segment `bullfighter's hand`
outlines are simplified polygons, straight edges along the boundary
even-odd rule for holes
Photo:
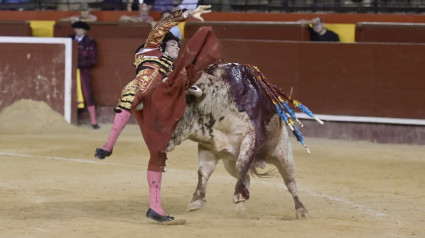
[[[197,9],[190,11],[190,15],[195,18],[201,20],[199,21],[204,21],[204,20],[201,16],[201,14],[208,13],[212,12],[211,11],[211,5],[199,5],[197,8]]]

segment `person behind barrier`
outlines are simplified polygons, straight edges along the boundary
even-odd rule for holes
[[[96,64],[96,59],[97,53],[95,41],[85,33],[91,28],[86,22],[78,21],[72,24],[75,33],[69,36],[78,43],[78,67],[80,74],[81,84],[81,88],[84,100],[84,104],[88,111],[93,129],[100,129],[96,119],[95,106],[94,96],[92,91],[91,82],[90,71],[92,67]]]
[[[124,15],[119,18],[119,21],[122,22],[147,22],[153,24],[154,22],[153,16],[152,18],[150,15],[150,7],[146,4],[142,3],[144,4],[140,4],[139,7],[138,14],[129,16],[130,15]]]
[[[107,141],[101,148],[97,148],[95,152],[95,158],[102,159],[112,154],[113,148],[119,135],[127,123],[132,113],[142,113],[140,105],[147,96],[152,94],[159,82],[166,80],[168,76],[174,68],[174,60],[178,57],[180,49],[179,43],[179,39],[172,34],[169,30],[181,22],[186,21],[190,16],[202,20],[201,14],[210,12],[210,6],[199,6],[197,9],[189,11],[185,10],[175,12],[170,16],[163,19],[152,29],[145,43],[136,50],[134,65],[136,68],[136,78],[127,84],[122,91],[121,98],[118,105],[114,110],[116,112],[113,125]],[[145,216],[159,222],[169,222],[175,218],[166,214],[162,206],[160,195],[162,178],[162,174],[165,164],[165,153],[162,157],[151,154],[148,167],[147,178],[149,186],[150,198],[150,206]]]
[[[72,23],[79,21],[88,22],[96,22],[97,20],[97,16],[90,13],[90,11],[89,7],[87,3],[84,2],[80,4],[79,13],[79,15],[69,17],[60,19],[60,21],[69,21]]]
[[[325,28],[322,20],[320,17],[316,17],[311,20],[299,20],[298,22],[306,24],[310,24],[313,26],[308,26],[308,29],[310,33],[312,42],[313,41],[340,41],[338,34],[332,31]]]
[[[149,9],[151,9],[153,4],[154,4],[155,0],[127,0],[127,2],[126,6],[127,11],[138,11],[139,9],[139,7],[142,3],[148,5],[149,7]]]

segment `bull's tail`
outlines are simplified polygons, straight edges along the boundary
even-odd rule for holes
[[[246,65],[245,66],[250,69],[254,77],[265,92],[269,98],[271,102],[275,105],[278,115],[285,121],[287,125],[291,130],[297,139],[299,141],[303,144],[308,153],[310,153],[310,151],[304,142],[304,139],[301,133],[295,125],[295,121],[302,127],[303,125],[296,116],[294,111],[289,105],[293,106],[317,121],[321,124],[324,123],[316,116],[305,106],[298,101],[293,98],[268,80],[260,70],[256,66]]]

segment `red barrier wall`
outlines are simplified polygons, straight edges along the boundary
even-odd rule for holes
[[[422,81],[423,66],[425,62],[425,44],[381,44],[365,43],[347,44],[279,41],[241,40],[220,40],[223,62],[235,62],[251,64],[258,66],[266,76],[286,91],[294,86],[294,95],[316,112],[322,114],[362,116],[425,119],[425,110],[418,110],[418,105],[425,105],[425,85]],[[102,106],[114,106],[124,85],[134,77],[134,69],[131,64],[133,59],[134,48],[141,42],[135,39],[99,39],[100,57],[99,65],[93,70],[93,75],[97,102]]]
[[[317,113],[323,114],[363,116],[425,119],[425,110],[418,110],[418,106],[425,105],[425,84],[423,80],[423,66],[425,62],[425,44],[384,44],[362,43],[351,44],[331,43],[247,41],[235,40],[221,40],[221,51],[225,62],[237,62],[257,65],[267,77],[288,92],[294,86],[294,96],[297,97]]]
[[[63,115],[65,110],[64,108],[65,92],[65,47],[63,44],[11,43],[0,43],[0,81],[0,112],[6,107],[10,105],[14,102],[21,99],[29,99],[46,102],[54,110]],[[72,94],[74,105],[71,114],[71,121],[76,123],[77,118],[75,98],[76,93],[75,88],[75,82],[73,82],[72,89],[74,90]],[[76,65],[77,60],[76,56],[78,52],[74,51],[73,65]]]
[[[244,21],[234,22],[211,21],[199,22],[192,21],[186,23],[184,31],[185,38],[191,38],[201,26],[211,26],[216,36],[220,39],[243,39],[248,40],[252,39],[281,40],[310,40],[310,35],[306,24],[282,22],[242,22]]]
[[[91,72],[93,89],[98,105],[115,105],[119,99],[121,90],[125,85],[135,77],[135,70],[132,64],[134,60],[134,52],[140,45],[144,43],[152,28],[149,23],[125,24],[120,24],[116,22],[99,22],[90,24],[91,29],[86,33],[95,40],[97,48],[97,63]],[[64,22],[57,22],[54,27],[54,37],[65,37],[73,33],[70,23]]]
[[[97,38],[106,38],[110,37],[115,38],[146,38],[149,34],[152,28],[151,23],[129,23],[107,22],[91,22],[90,25],[90,30],[86,33],[96,39]],[[54,24],[54,37],[66,37],[69,35],[74,33],[71,23],[67,22],[59,21]]]
[[[355,33],[355,42],[398,42],[421,43],[425,43],[425,24],[421,23],[390,23],[368,22],[360,22],[356,24]]]
[[[269,79],[288,93],[293,86],[293,96],[309,107],[314,113],[321,114],[377,117],[425,119],[425,111],[421,109],[425,103],[425,84],[422,80],[423,65],[425,64],[425,44],[357,43],[352,44],[332,43],[321,43],[294,41],[228,40],[220,40],[223,62],[236,62],[257,65]],[[121,51],[108,51],[108,57],[102,57],[104,61],[102,68],[98,67],[93,71],[96,99],[99,105],[98,112],[100,121],[111,123],[113,118],[112,108],[117,104],[122,87],[134,77],[134,69],[131,65],[133,53],[132,48],[128,45],[137,45],[139,41],[135,39],[128,39],[124,42],[125,50],[121,45],[122,39],[102,39],[102,44],[108,45],[109,50],[121,47]],[[403,143],[425,143],[425,127],[421,126],[376,124],[372,123],[328,122],[323,126],[307,121],[302,133],[308,136],[323,137],[339,139],[366,139],[380,142]],[[86,121],[88,116],[83,114],[81,118]],[[112,59],[117,57],[122,58],[118,61]]]
[[[0,36],[32,36],[32,30],[28,21],[0,21]]]
[[[355,44],[250,39],[228,39],[224,33],[220,39],[223,62],[236,62],[257,65],[267,77],[287,92],[294,86],[294,95],[316,113],[321,114],[379,117],[425,119],[425,111],[421,109],[425,103],[425,85],[422,81],[425,58],[425,44],[369,43],[353,43]],[[115,35],[117,24],[101,23],[93,25],[89,34],[96,40],[98,47],[98,65],[92,70],[93,86],[98,108],[99,122],[112,122],[113,116],[112,108],[118,101],[122,87],[135,77],[135,70],[132,65],[134,50],[144,42],[150,29],[130,28]],[[306,130],[307,135],[337,138],[342,135],[340,127],[344,127],[346,136],[351,133],[351,138],[370,139],[365,137],[373,135],[375,140],[385,142],[425,143],[423,127],[409,126],[396,126],[399,132],[404,131],[404,135],[388,134],[389,127],[375,124],[337,123],[332,122],[325,125],[328,130]],[[55,27],[57,37],[73,33],[68,24],[61,29]],[[37,72],[39,64],[26,64],[27,74]],[[0,66],[6,64],[13,52],[1,54]],[[266,39],[276,31],[270,29],[262,34]],[[26,58],[22,56],[18,61],[12,60],[16,65]],[[83,113],[80,120],[86,120],[87,116]],[[22,64],[13,70],[21,70]]]

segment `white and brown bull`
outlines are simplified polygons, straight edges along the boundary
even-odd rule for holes
[[[222,159],[226,170],[237,179],[233,199],[234,203],[242,203],[250,197],[248,188],[250,181],[249,170],[256,173],[255,167],[265,168],[266,163],[276,166],[294,200],[297,218],[307,218],[308,212],[298,197],[292,150],[285,124],[278,115],[274,106],[253,76],[250,68],[240,64],[232,64],[211,65],[202,75],[195,85],[203,92],[191,90],[193,95],[187,97],[187,106],[183,117],[179,123],[170,141],[168,151],[173,150],[175,145],[179,145],[184,140],[189,139],[198,143],[198,153],[200,165],[198,172],[198,185],[189,206],[189,210],[195,210],[201,208],[206,201],[205,195],[208,180],[213,172],[219,159]]]

